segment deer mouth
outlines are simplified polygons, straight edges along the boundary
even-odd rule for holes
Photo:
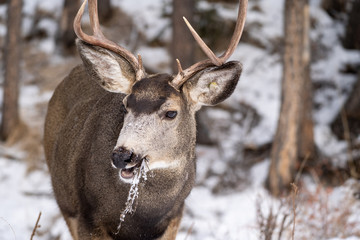
[[[132,179],[134,176],[136,172],[140,167],[142,163],[142,160],[135,163],[129,163],[125,168],[121,169],[120,174],[123,179]]]

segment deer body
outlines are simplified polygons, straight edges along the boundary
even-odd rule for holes
[[[167,74],[147,75],[143,69],[141,60],[129,55],[126,50],[104,38],[99,29],[96,10],[96,1],[90,1],[89,6],[94,36],[85,35],[78,26],[85,4],[80,9],[74,24],[75,31],[81,40],[76,41],[83,64],[75,68],[56,89],[49,103],[45,126],[44,142],[46,158],[57,202],[74,239],[175,239],[181,218],[185,200],[192,188],[195,180],[196,165],[194,152],[196,133],[195,112],[203,105],[214,105],[224,100],[234,91],[242,70],[240,62],[225,62],[229,54],[215,61],[204,60],[183,71],[179,64],[179,74],[173,77]],[[136,204],[136,211],[131,215],[127,216],[119,231],[120,216],[125,206],[131,184],[139,168],[146,161],[151,175],[139,185],[139,194]],[[242,10],[246,10],[246,3]]]
[[[56,179],[56,184],[53,184],[57,201],[66,219],[76,219],[79,228],[86,232],[93,232],[93,236],[117,232],[120,214],[124,208],[130,184],[121,184],[119,177],[119,171],[110,165],[110,157],[120,133],[122,127],[124,115],[122,108],[122,101],[125,95],[105,91],[94,81],[90,80],[83,67],[79,66],[66,78],[56,90],[50,102],[46,123],[45,146],[48,160],[53,156],[52,161],[48,162],[52,180]],[[121,228],[121,239],[150,239],[158,237],[165,231],[171,220],[181,216],[184,200],[189,193],[194,181],[195,171],[195,161],[191,160],[195,157],[189,155],[185,168],[181,169],[154,169],[153,177],[148,179],[139,191],[141,195],[134,215],[127,218]],[[64,92],[73,97],[63,99]],[[79,236],[79,239],[87,239],[86,236]],[[71,232],[83,232],[75,229]],[[183,146],[194,147],[192,144]],[[192,130],[196,130],[194,125]]]

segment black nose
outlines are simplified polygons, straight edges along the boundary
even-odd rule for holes
[[[132,159],[133,152],[121,147],[120,147],[116,149],[115,149],[112,154],[112,160],[114,165],[118,168],[125,168],[126,165],[131,162],[131,157]]]

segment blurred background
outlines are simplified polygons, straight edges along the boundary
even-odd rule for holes
[[[177,239],[291,239],[294,233],[294,239],[360,239],[360,0],[249,0],[248,14],[242,39],[231,59],[243,62],[243,72],[234,94],[226,101],[214,107],[205,107],[198,113],[197,184],[186,202],[185,212]],[[73,19],[80,5],[80,0],[0,0],[0,113],[0,239],[29,239],[34,232],[34,239],[71,239],[55,202],[43,153],[43,126],[48,102],[56,86],[75,66],[81,63],[74,44],[75,36],[72,26]],[[209,46],[220,55],[227,47],[235,26],[238,6],[238,0],[99,0],[99,12],[103,33],[111,40],[120,44],[135,54],[141,54],[145,68],[151,73],[163,72],[177,73],[175,59],[179,58],[184,69],[205,57],[182,21],[182,16],[186,17]],[[83,28],[89,30],[89,18],[83,17]],[[41,211],[40,227],[33,228]]]

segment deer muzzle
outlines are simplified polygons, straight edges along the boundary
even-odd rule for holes
[[[131,162],[131,159],[134,154],[133,153],[133,152],[121,147],[119,147],[114,150],[112,154],[112,162],[115,167],[120,169],[125,168],[127,164]]]
[[[119,147],[115,149],[114,150],[112,154],[112,162],[115,168],[121,169],[121,176],[124,178],[132,178],[134,174],[134,170],[140,166],[143,158],[139,155],[134,153],[134,152],[127,149],[123,147]]]

